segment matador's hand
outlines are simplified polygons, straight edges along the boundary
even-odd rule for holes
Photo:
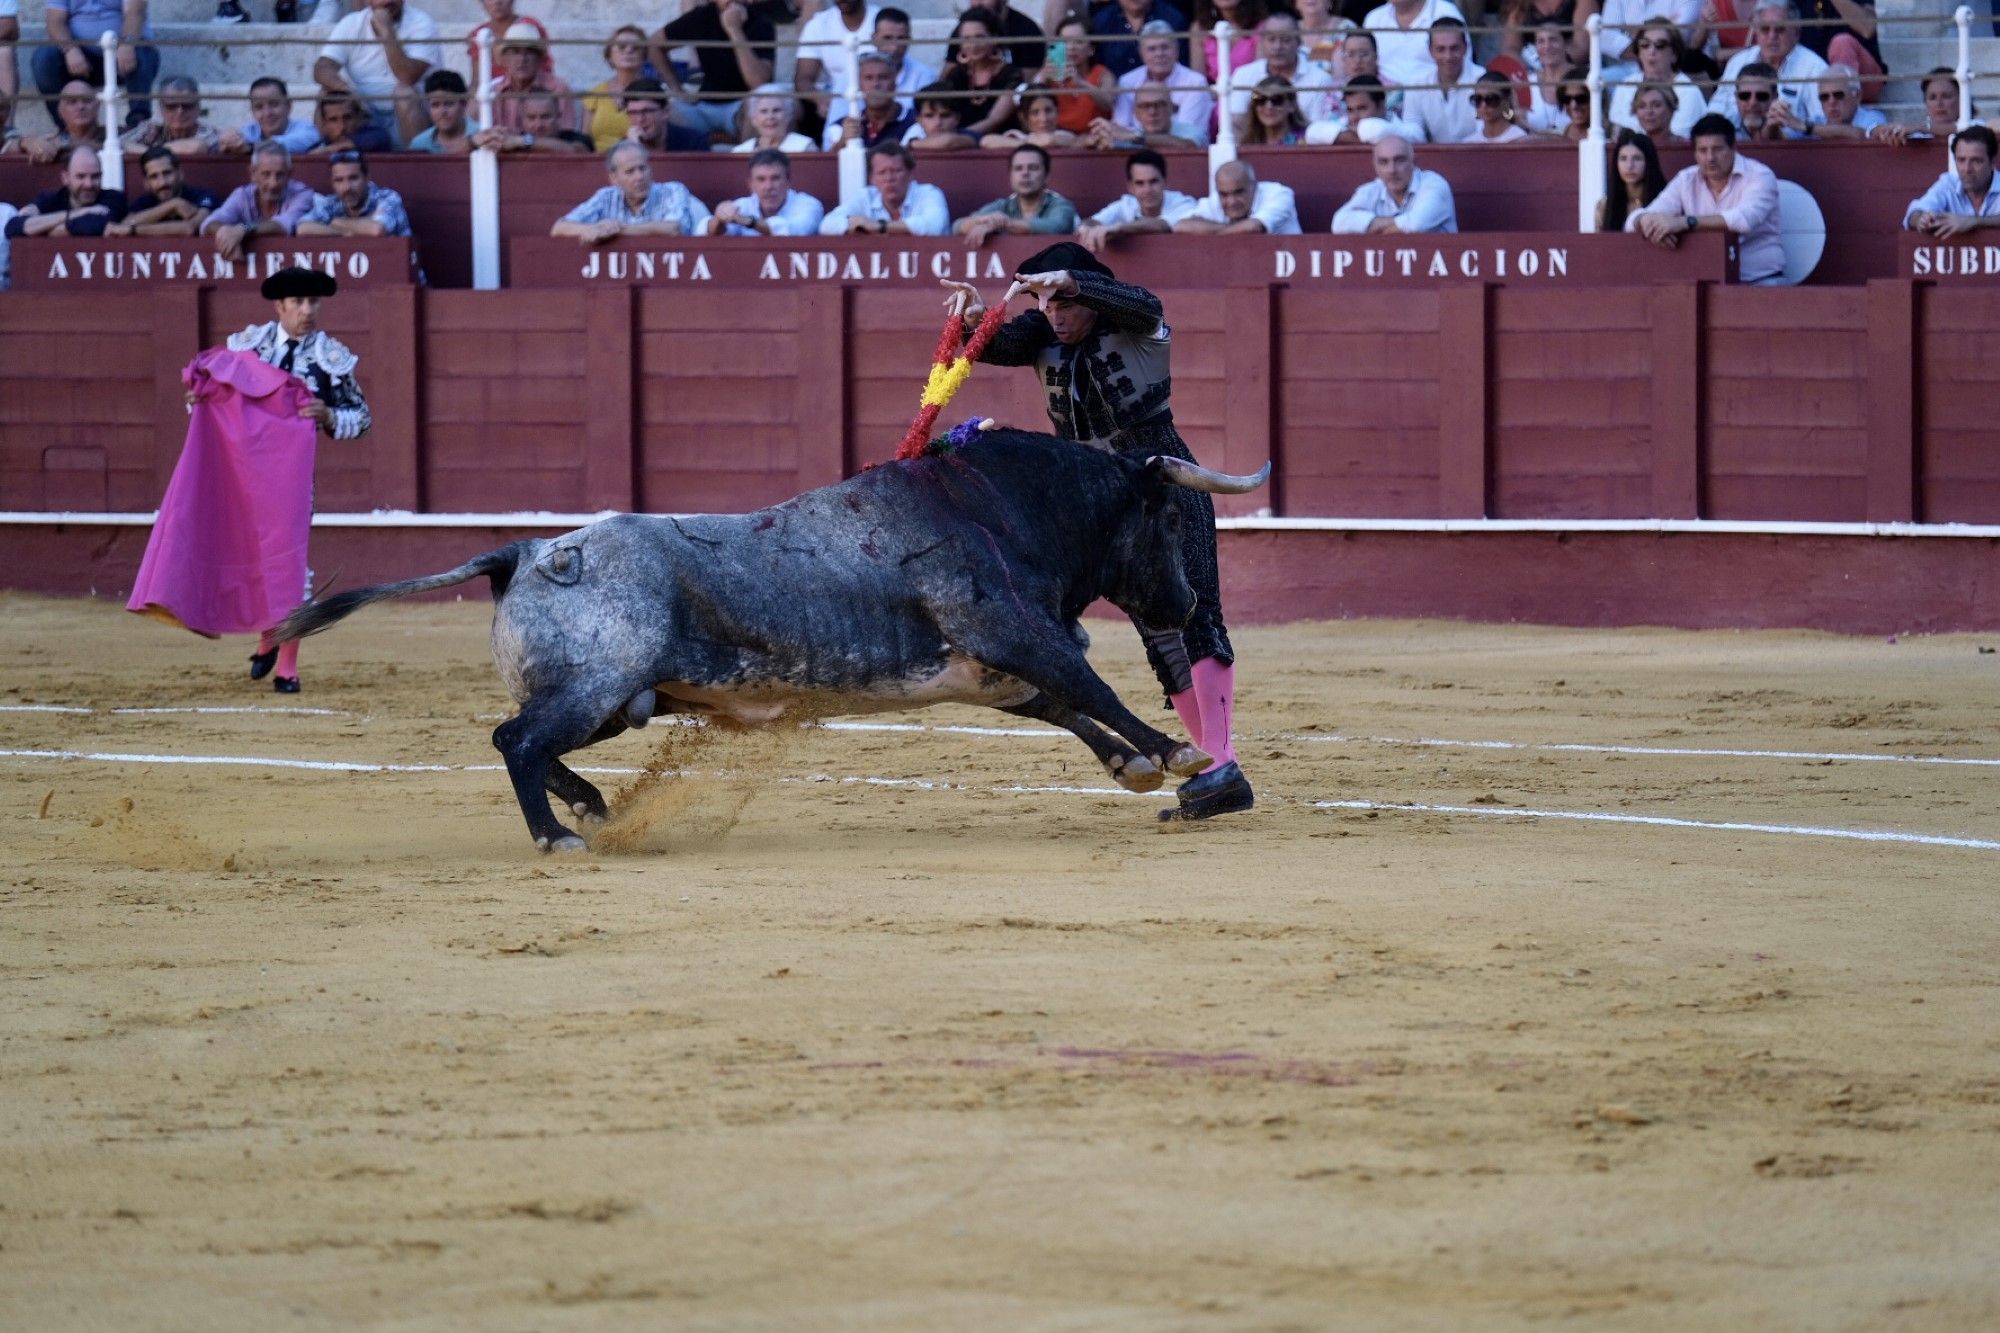
[[[1022,294],[1033,296],[1045,313],[1050,300],[1061,297],[1075,297],[1080,290],[1068,269],[1053,272],[1028,275],[1017,274],[1015,280],[1008,293],[1007,300]]]
[[[940,283],[948,292],[945,302],[947,316],[958,315],[971,322],[976,322],[983,317],[985,310],[983,298],[976,287],[971,284],[945,279]]]

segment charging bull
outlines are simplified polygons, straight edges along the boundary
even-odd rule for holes
[[[550,794],[587,819],[606,816],[602,793],[560,762],[563,755],[665,714],[717,714],[742,723],[765,724],[947,703],[977,703],[1060,726],[1077,735],[1124,788],[1145,792],[1208,767],[1211,756],[1140,721],[1086,662],[1078,616],[1100,596],[1145,627],[1170,630],[1185,623],[1196,603],[1181,566],[1177,486],[1237,495],[1259,487],[1270,472],[1234,477],[1169,457],[1123,457],[1040,434],[998,429],[909,461],[894,462],[750,515],[614,516],[557,538],[519,541],[436,575],[354,590],[299,607],[276,632],[287,641],[323,630],[365,605],[489,576],[497,603],[491,642],[497,670],[520,710],[493,733],[535,843],[544,850],[581,851],[585,843],[551,814]]]

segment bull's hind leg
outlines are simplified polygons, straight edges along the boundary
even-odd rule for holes
[[[631,692],[569,689],[559,696],[531,698],[519,714],[494,730],[493,741],[504,760],[529,830],[538,847],[545,851],[582,851],[587,847],[582,838],[560,822],[551,811],[548,795],[551,791],[568,803],[569,783],[576,783],[603,802],[596,789],[558,762],[561,756],[592,741]]]
[[[551,760],[545,784],[547,791],[561,801],[577,816],[599,822],[608,818],[608,807],[599,788],[570,769],[559,760]]]
[[[1010,714],[1042,720],[1070,731],[1088,747],[1114,780],[1127,790],[1140,793],[1155,791],[1162,785],[1163,775],[1157,765],[1073,710],[1057,702],[1046,694],[1038,693],[1034,698],[1024,703],[999,710]]]

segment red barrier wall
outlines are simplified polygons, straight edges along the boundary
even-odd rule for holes
[[[1224,511],[1355,517],[1705,518],[1840,521],[2000,521],[2000,377],[1983,348],[2000,317],[2000,292],[1882,280],[1864,287],[1767,291],[1703,283],[1553,290],[1466,282],[1438,288],[1327,293],[1274,285],[1162,290],[1175,335],[1176,412],[1185,435],[1206,460],[1239,471],[1276,459],[1272,493],[1228,502]],[[771,502],[889,455],[909,420],[934,343],[939,299],[921,287],[782,286],[730,289],[454,292],[382,287],[334,300],[328,327],[358,350],[377,428],[360,443],[322,445],[318,501],[324,510],[388,507],[446,511],[739,509]],[[270,309],[250,291],[183,288],[117,295],[10,295],[0,312],[0,509],[151,509],[180,448],[180,367]],[[993,369],[976,374],[950,412],[1037,423],[1042,410],[1033,376]]]

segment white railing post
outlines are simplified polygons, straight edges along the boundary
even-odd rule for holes
[[[1578,229],[1582,234],[1595,231],[1597,206],[1605,198],[1607,183],[1606,155],[1602,119],[1602,51],[1600,38],[1601,16],[1592,14],[1586,23],[1589,45],[1587,81],[1590,119],[1585,137],[1579,144],[1578,183]]]
[[[501,286],[501,257],[498,155],[493,149],[476,149],[470,156],[470,206],[474,289],[495,290]],[[478,33],[475,104],[480,129],[493,127],[492,60],[493,31],[490,24]]]
[[[1953,16],[1957,29],[1957,47],[1956,78],[1958,86],[1959,104],[1956,128],[1962,130],[1973,125],[1972,96],[1972,68],[1970,26],[1974,14],[1969,6],[1961,5],[1955,11]]]
[[[858,138],[843,145],[837,155],[839,205],[852,211],[859,208],[867,187],[866,151]],[[844,32],[843,37],[847,50],[847,86],[845,90],[846,107],[850,115],[863,116],[858,69],[859,32]]]
[[[1217,133],[1209,152],[1209,163],[1212,194],[1214,176],[1221,166],[1237,160],[1237,146],[1233,121],[1231,98],[1233,28],[1228,22],[1217,22],[1213,30],[1217,46],[1216,77]]]
[[[120,32],[114,27],[103,33],[100,42],[104,77],[100,98],[100,111],[105,137],[105,149],[101,155],[102,189],[123,191],[125,187],[125,174],[121,143],[122,117],[120,109],[121,101],[117,61]]]

